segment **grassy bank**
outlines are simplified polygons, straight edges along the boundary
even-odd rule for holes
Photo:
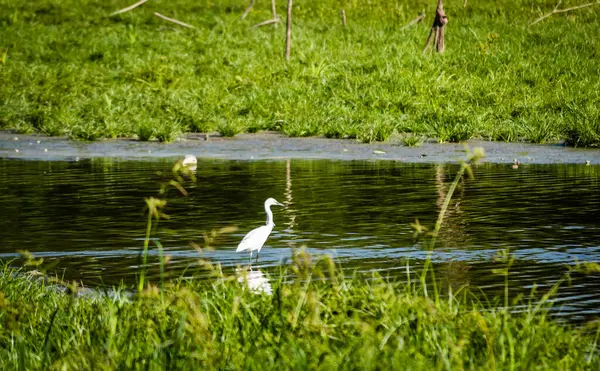
[[[147,259],[152,228],[165,216],[162,212],[166,199],[146,198],[148,210],[147,232],[140,265],[138,290],[80,291],[75,285],[4,266],[0,267],[0,365],[4,369],[250,369],[539,369],[598,369],[600,365],[597,346],[600,329],[596,321],[579,328],[550,318],[551,299],[560,286],[546,287],[528,297],[510,299],[508,277],[513,260],[508,251],[497,257],[498,267],[493,273],[505,277],[504,296],[482,301],[465,288],[455,288],[436,278],[428,259],[418,274],[407,267],[406,279],[384,279],[376,273],[348,276],[328,257],[315,257],[297,250],[289,263],[266,275],[258,269],[239,268],[233,273],[224,273],[220,266],[204,261],[198,262],[210,275],[202,280],[178,279],[166,282],[163,278],[169,259],[164,255],[161,243],[152,239],[159,251],[160,279],[150,280],[144,273],[150,263]],[[433,249],[454,191],[464,174],[470,174],[470,165],[483,155],[483,149],[475,149],[461,166],[447,193],[431,235],[416,221],[413,225],[416,235],[427,239],[429,248]],[[160,192],[165,198],[167,188],[174,187],[184,194],[184,174],[189,172],[178,163],[173,168],[174,180],[165,182]],[[206,235],[203,247],[195,246],[200,255],[219,234],[232,232],[231,226]],[[600,265],[583,262],[574,268],[583,273],[599,272]],[[25,253],[26,264],[43,270],[44,261]]]
[[[166,286],[163,295],[154,285],[130,299],[125,295],[90,297],[78,297],[57,291],[54,286],[7,268],[0,271],[0,364],[5,369],[166,369],[305,369],[309,368],[338,369],[599,369],[596,327],[576,328],[554,322],[546,313],[546,305],[529,305],[523,313],[513,314],[501,309],[485,310],[465,293],[439,299],[426,296],[419,283],[391,282],[378,278],[344,278],[327,259],[320,261],[315,269],[309,267],[299,259],[288,271],[271,278],[272,294],[260,294],[249,290],[234,277],[216,276],[209,283],[174,282]]]
[[[393,135],[415,135],[405,143],[417,145],[422,137],[445,141],[458,141],[476,137],[493,140],[542,142],[563,139],[574,145],[600,145],[600,90],[596,22],[599,7],[592,7],[553,16],[530,27],[532,21],[555,8],[555,0],[481,2],[446,1],[445,8],[450,20],[446,36],[447,52],[443,55],[421,54],[434,13],[435,1],[418,0],[410,5],[392,1],[355,2],[345,1],[298,2],[295,6],[291,61],[284,63],[284,27],[249,28],[254,24],[270,18],[270,3],[258,2],[245,20],[239,18],[247,5],[244,0],[206,1],[151,1],[132,11],[112,17],[107,14],[131,4],[127,1],[51,1],[21,2],[0,0],[0,58],[0,127],[84,139],[132,137],[170,141],[189,131],[218,131],[227,136],[266,129],[279,130],[290,136],[348,137],[367,142],[386,140]],[[156,11],[198,27],[190,30],[162,20],[152,14]],[[424,24],[401,28],[422,11],[427,14]],[[349,25],[342,26],[339,11],[344,7]],[[278,14],[285,15],[284,2],[278,1]],[[563,2],[562,8],[581,3],[575,0]]]

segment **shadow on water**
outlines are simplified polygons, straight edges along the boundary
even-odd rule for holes
[[[415,240],[411,223],[417,219],[424,225],[432,227],[458,167],[453,165],[409,164],[396,162],[336,161],[317,160],[249,161],[200,160],[197,167],[197,183],[186,187],[190,195],[184,198],[174,190],[166,196],[169,202],[165,210],[171,219],[161,221],[153,236],[160,240],[170,258],[167,273],[170,277],[202,276],[203,270],[196,264],[199,256],[189,243],[202,241],[203,232],[232,225],[240,227],[236,233],[222,236],[212,243],[214,250],[205,252],[201,257],[232,271],[247,264],[247,254],[235,254],[235,248],[245,233],[264,222],[263,201],[269,197],[281,198],[287,207],[275,211],[275,229],[260,254],[260,264],[245,272],[258,282],[271,270],[289,260],[293,249],[304,246],[313,254],[330,254],[348,271],[375,272],[387,276],[405,276],[407,268],[416,273],[427,255],[422,244]],[[508,278],[512,293],[528,293],[535,284],[541,291],[561,279],[575,261],[600,261],[600,167],[572,165],[528,165],[514,169],[509,165],[482,164],[474,167],[475,181],[463,180],[453,198],[432,256],[437,276],[453,287],[480,287],[488,297],[502,294],[504,278],[491,273],[501,264],[493,260],[499,251],[509,249],[516,259]],[[17,259],[17,250],[27,250],[48,261],[58,260],[55,271],[66,278],[80,280],[88,285],[134,283],[145,231],[144,197],[156,194],[157,184],[166,178],[157,173],[170,171],[172,161],[148,162],[97,159],[75,162],[43,162],[0,159],[0,258]],[[597,277],[572,275],[571,286],[565,286],[557,299],[565,313],[587,316],[600,312],[600,294]],[[151,278],[158,275],[158,251],[151,250]]]

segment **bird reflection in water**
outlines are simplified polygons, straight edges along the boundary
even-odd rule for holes
[[[189,155],[185,155],[184,159],[182,160],[181,165],[187,168],[191,171],[196,171],[197,169],[197,158],[193,155],[187,154]]]
[[[248,266],[248,268],[237,268],[236,273],[238,282],[243,283],[245,282],[249,290],[254,293],[259,294],[264,293],[270,295],[272,294],[272,288],[267,277],[263,274],[261,270],[257,268],[253,270],[252,266]]]

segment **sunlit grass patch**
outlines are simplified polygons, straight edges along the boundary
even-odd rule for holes
[[[344,28],[339,20],[339,4],[327,0],[295,7],[292,59],[286,63],[283,58],[284,27],[248,28],[270,17],[270,8],[257,4],[243,22],[239,17],[247,5],[231,0],[217,2],[182,0],[161,4],[146,4],[115,17],[106,17],[124,4],[44,0],[33,3],[0,1],[5,8],[0,17],[5,36],[0,42],[0,126],[19,130],[92,139],[136,136],[140,123],[177,121],[182,132],[214,132],[225,121],[236,119],[243,131],[278,130],[293,136],[323,135],[334,138],[357,138],[365,142],[388,140],[394,132],[426,134],[427,138],[453,142],[477,138],[507,141],[524,140],[540,142],[559,140],[586,146],[598,145],[597,127],[585,121],[586,106],[600,106],[600,83],[597,78],[597,52],[600,41],[593,37],[596,8],[582,9],[565,16],[556,15],[531,27],[530,22],[557,4],[544,0],[534,6],[506,0],[491,4],[446,5],[449,20],[446,54],[420,53],[430,25],[424,22],[402,29],[419,12],[433,13],[435,4],[423,0],[392,10],[386,1],[344,5],[348,23]],[[192,31],[154,17],[154,11],[169,14],[197,27]],[[56,112],[65,112],[62,130],[53,121]],[[278,14],[285,14],[285,4],[278,4]],[[509,122],[514,124],[503,129],[495,129]],[[431,121],[432,112],[440,116]]]

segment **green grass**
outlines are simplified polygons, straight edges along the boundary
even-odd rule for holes
[[[555,7],[556,0],[503,0],[496,2],[449,2],[444,5],[450,20],[446,34],[447,51],[443,55],[421,54],[435,8],[435,1],[421,0],[407,4],[388,1],[352,2],[328,0],[295,4],[292,55],[288,64],[283,59],[285,27],[249,27],[270,17],[270,5],[258,3],[245,21],[239,19],[247,4],[240,0],[210,1],[202,0],[152,1],[120,16],[106,16],[131,2],[118,0],[98,2],[44,0],[32,2],[0,1],[0,25],[4,33],[0,41],[0,127],[87,139],[139,136],[140,127],[156,121],[166,142],[186,131],[215,131],[222,121],[237,127],[228,133],[269,129],[295,136],[317,135],[354,138],[367,142],[387,140],[392,133],[418,133],[440,141],[462,141],[472,137],[496,140],[544,142],[561,139],[578,146],[599,145],[600,91],[598,56],[600,41],[595,35],[599,7],[592,7],[553,16],[531,27],[530,22]],[[156,11],[196,26],[194,30],[182,28],[153,16]],[[400,29],[423,10],[428,17],[424,23]],[[338,14],[343,6],[349,23],[343,28]],[[278,14],[285,14],[284,2],[279,1]],[[582,3],[570,0],[560,5],[566,7]]]
[[[421,136],[408,134],[410,135],[407,135],[402,138],[402,142],[405,146],[412,147],[417,147],[421,146],[424,142],[424,140]]]
[[[258,294],[249,290],[234,277],[216,274],[210,281],[191,282],[187,280],[166,283],[163,291],[152,285],[132,298],[118,290],[114,296],[78,297],[57,290],[57,286],[5,267],[0,272],[0,363],[4,369],[37,369],[56,368],[77,369],[189,369],[305,369],[309,368],[334,369],[458,369],[599,369],[596,325],[580,328],[556,322],[547,315],[548,303],[524,302],[526,309],[519,314],[500,309],[487,309],[465,292],[436,299],[426,296],[419,284],[398,281],[391,282],[376,276],[347,278],[327,259],[318,260],[315,266],[306,266],[306,256],[299,255],[291,267],[270,277],[273,295]]]
[[[232,121],[234,120],[229,120],[220,124],[217,129],[222,136],[227,137],[233,137],[243,132],[244,128],[242,120],[238,120]]]

